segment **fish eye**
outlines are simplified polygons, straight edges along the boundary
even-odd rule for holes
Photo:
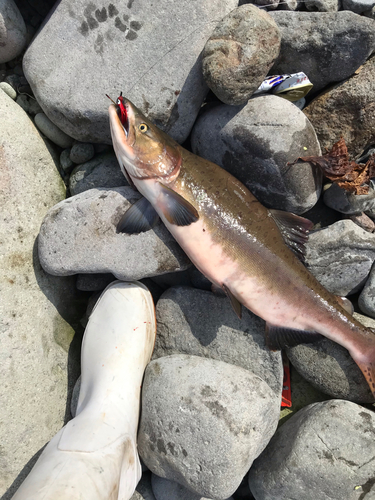
[[[143,133],[147,131],[148,130],[148,126],[145,124],[143,123],[139,125],[139,131]]]

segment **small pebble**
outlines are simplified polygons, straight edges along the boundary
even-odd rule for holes
[[[37,127],[43,134],[55,144],[63,148],[67,148],[71,146],[74,140],[62,131],[43,113],[39,113],[35,115],[34,121]]]
[[[26,95],[19,95],[16,99],[16,103],[23,108],[24,111],[28,113],[29,111],[29,101]]]
[[[73,163],[78,164],[84,163],[90,160],[94,157],[95,151],[93,144],[87,143],[77,143],[72,146],[70,153],[70,159]]]
[[[34,98],[30,98],[29,103],[29,115],[30,113],[33,117],[34,116],[39,113],[42,113],[43,111],[37,100]]]
[[[2,82],[0,82],[0,88],[10,97],[14,100],[16,100],[17,96],[17,93],[11,85],[4,81]]]
[[[62,168],[65,172],[69,172],[74,166],[74,164],[72,160],[70,158],[70,149],[64,149],[61,154],[60,157],[60,164]]]
[[[366,231],[370,232],[370,233],[374,232],[375,228],[375,224],[373,220],[364,213],[360,213],[362,214],[354,215],[356,214],[347,216],[352,221]]]

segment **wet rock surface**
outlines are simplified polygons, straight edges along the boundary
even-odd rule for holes
[[[276,96],[268,95],[251,99],[245,106],[237,107],[221,104],[206,108],[198,119],[194,127],[191,140],[193,152],[223,167],[244,183],[259,200],[267,206],[300,214],[310,209],[316,202],[319,197],[321,188],[321,173],[309,163],[287,164],[307,152],[312,155],[320,155],[320,148],[313,128],[300,110],[290,102]]]
[[[265,322],[244,308],[242,320],[239,320],[233,310],[227,297],[219,297],[210,292],[187,287],[175,287],[166,291],[158,301],[156,312],[158,327],[153,359],[174,354],[186,354],[205,357],[227,362],[251,371],[265,381],[274,390],[276,395],[281,394],[283,372],[280,353],[271,351],[265,347],[264,333],[265,329]]]
[[[151,471],[161,477],[177,482],[197,494],[209,498],[226,499],[235,491],[253,461],[265,447],[277,426],[279,410],[279,399],[264,381],[247,370],[224,362],[195,356],[174,355],[153,360],[146,369],[142,400],[142,412],[138,440],[139,451],[143,461]]]
[[[264,452],[254,464],[250,472],[249,479],[250,488],[257,500],[281,500],[287,498],[302,498],[306,500],[340,500],[344,498],[350,500],[358,500],[365,497],[372,498],[374,492],[373,471],[373,463],[375,452],[374,438],[375,428],[375,416],[373,412],[351,402],[336,400],[313,404],[301,410],[279,429]]]
[[[261,84],[279,53],[280,47],[280,33],[275,22],[267,13],[250,4],[246,4],[233,10],[218,25],[205,45],[202,56],[202,67],[205,80],[208,86],[223,103],[234,105],[245,104],[253,93]]]
[[[39,254],[41,263],[44,269],[51,274],[61,276],[71,275],[79,273],[112,273],[116,278],[125,280],[142,278],[185,269],[191,264],[189,260],[163,225],[159,225],[152,230],[134,235],[116,233],[116,227],[120,219],[130,205],[140,198],[139,194],[129,187],[108,189],[93,189],[65,200],[49,211],[43,222],[39,236]]]

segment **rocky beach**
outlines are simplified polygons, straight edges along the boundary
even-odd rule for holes
[[[131,0],[97,3],[87,0],[0,0],[0,184],[1,194],[0,375],[0,500],[11,500],[32,469],[48,442],[76,416],[81,380],[81,342],[93,308],[105,288],[114,281],[138,280],[150,290],[155,304],[157,328],[154,352],[143,376],[137,444],[143,473],[131,500],[375,500],[375,399],[362,373],[346,349],[328,338],[274,352],[265,345],[265,322],[246,308],[239,320],[223,291],[218,291],[192,263],[162,222],[146,232],[126,234],[115,231],[124,213],[142,197],[122,174],[113,149],[109,124],[107,93],[114,101],[122,92],[154,123],[186,149],[222,167],[242,182],[267,208],[291,212],[313,221],[306,247],[305,266],[329,292],[352,301],[355,320],[375,331],[375,176],[355,185],[354,177],[334,181],[320,166],[343,137],[347,150],[340,149],[340,161],[370,169],[375,142],[375,0],[199,0]],[[290,100],[273,90],[256,92],[268,75],[290,75],[303,71],[313,86],[303,98]],[[290,368],[292,407],[281,407],[285,364]],[[65,500],[91,497],[67,495]],[[127,500],[115,494],[109,498]]]

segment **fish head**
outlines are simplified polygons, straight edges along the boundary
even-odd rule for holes
[[[167,183],[171,182],[178,176],[182,160],[179,145],[170,137],[148,120],[138,108],[127,99],[121,93],[116,103],[109,106],[109,115],[112,140],[114,149],[122,171],[126,178],[147,179],[155,178]]]

